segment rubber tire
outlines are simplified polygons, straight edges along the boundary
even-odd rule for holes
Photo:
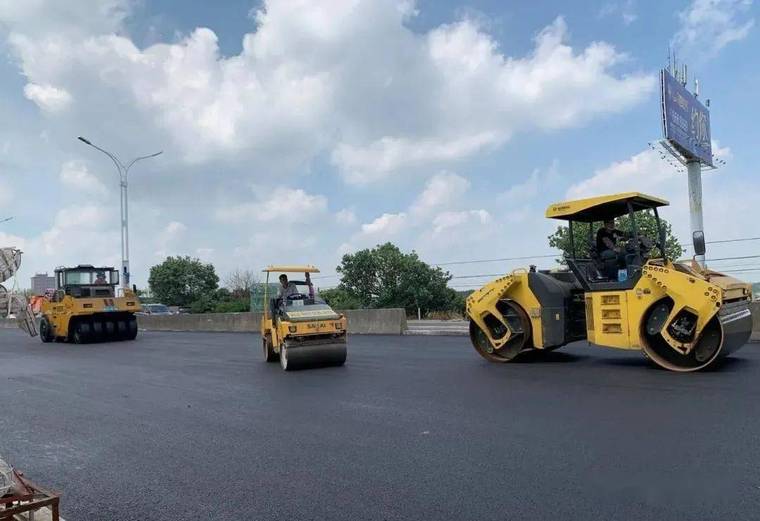
[[[127,325],[127,321],[120,319],[116,321],[116,330],[115,337],[111,339],[116,341],[125,340],[127,337],[128,332]]]
[[[265,362],[269,363],[278,362],[280,358],[279,353],[276,353],[271,342],[271,337],[267,336],[262,339],[262,349],[264,357]]]
[[[97,320],[93,320],[91,325],[92,333],[92,338],[94,342],[99,342],[103,341],[104,325],[103,321]]]
[[[39,334],[40,338],[43,343],[49,343],[56,339],[52,332],[52,328],[47,318],[43,317],[40,323]]]
[[[113,320],[105,320],[104,323],[104,340],[108,342],[113,341],[116,335],[116,326]]]
[[[83,331],[84,327],[82,326],[89,325],[85,322],[78,322],[75,326],[72,335],[72,339],[73,343],[78,344],[83,344],[87,343],[87,332]]]
[[[135,340],[137,336],[138,332],[138,327],[137,318],[133,315],[127,322],[127,337],[126,335],[127,340]]]

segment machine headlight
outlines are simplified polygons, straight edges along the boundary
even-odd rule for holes
[[[297,330],[297,326],[291,325],[290,324],[289,328],[288,328],[290,333],[295,333]]]

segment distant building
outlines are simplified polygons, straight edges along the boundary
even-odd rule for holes
[[[49,276],[46,272],[41,274],[37,274],[31,278],[31,290],[34,295],[40,296],[44,295],[46,290],[55,288],[55,279],[53,276]]]

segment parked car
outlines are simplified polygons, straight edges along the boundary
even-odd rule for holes
[[[173,314],[169,308],[165,304],[156,303],[154,304],[142,304],[142,314],[151,315],[171,315]]]

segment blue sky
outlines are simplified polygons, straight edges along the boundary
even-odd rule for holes
[[[429,263],[552,253],[545,240],[553,225],[542,218],[545,207],[557,199],[634,189],[668,197],[674,205],[665,212],[681,238],[689,237],[686,179],[649,150],[646,143],[660,138],[657,70],[665,64],[670,44],[701,80],[702,97],[711,98],[713,139],[727,166],[704,175],[707,240],[760,235],[756,223],[735,217],[754,211],[753,196],[760,184],[753,156],[758,144],[754,124],[760,112],[753,86],[760,83],[758,7],[748,0],[550,2],[333,0],[315,3],[295,0],[204,2],[106,0],[99,2],[72,0],[64,10],[47,0],[23,3],[0,0],[0,211],[16,219],[0,226],[0,246],[17,245],[26,251],[22,276],[76,262],[119,264],[117,183],[109,159],[75,141],[80,134],[126,158],[163,149],[164,156],[138,165],[131,175],[132,270],[137,284],[145,284],[148,268],[170,254],[189,254],[214,263],[222,276],[235,268],[257,268],[271,262],[314,262],[331,276],[341,254],[389,240],[419,252]],[[505,272],[519,262],[451,266],[455,275]],[[758,242],[713,246],[712,257],[756,254]]]

